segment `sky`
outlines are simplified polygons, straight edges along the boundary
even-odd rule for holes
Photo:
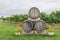
[[[46,14],[50,14],[52,11],[59,10],[60,10],[60,0],[0,0],[0,17],[3,16],[5,17],[8,16],[15,14],[24,14],[28,13],[29,9],[32,7],[37,7],[40,11],[41,13],[42,11],[48,13]]]

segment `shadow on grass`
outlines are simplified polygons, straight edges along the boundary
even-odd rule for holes
[[[12,34],[12,36],[17,37],[56,37],[60,35],[50,35],[44,34],[46,35],[34,34],[24,34],[18,35]]]

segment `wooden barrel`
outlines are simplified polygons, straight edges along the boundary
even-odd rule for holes
[[[32,7],[29,11],[29,17],[30,17],[34,19],[38,18],[40,13],[39,9],[35,7]]]
[[[23,22],[23,27],[22,28],[24,32],[28,33],[32,31],[32,22],[27,20]]]
[[[46,25],[44,21],[40,20],[41,21],[37,21],[35,24],[36,31],[40,33],[44,31],[45,29],[46,31]]]

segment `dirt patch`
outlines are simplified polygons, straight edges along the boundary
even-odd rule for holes
[[[17,25],[21,27],[22,27],[23,23],[22,22],[18,22]]]

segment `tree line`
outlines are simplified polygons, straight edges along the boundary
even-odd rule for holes
[[[49,14],[44,12],[41,12],[39,17],[47,23],[60,23],[60,11],[54,11]],[[10,21],[18,22],[22,22],[27,19],[28,19],[29,15],[28,17],[28,14],[22,14],[18,15],[13,15],[9,17],[4,18],[3,15],[0,19],[3,19],[3,21],[6,20],[12,22]]]

